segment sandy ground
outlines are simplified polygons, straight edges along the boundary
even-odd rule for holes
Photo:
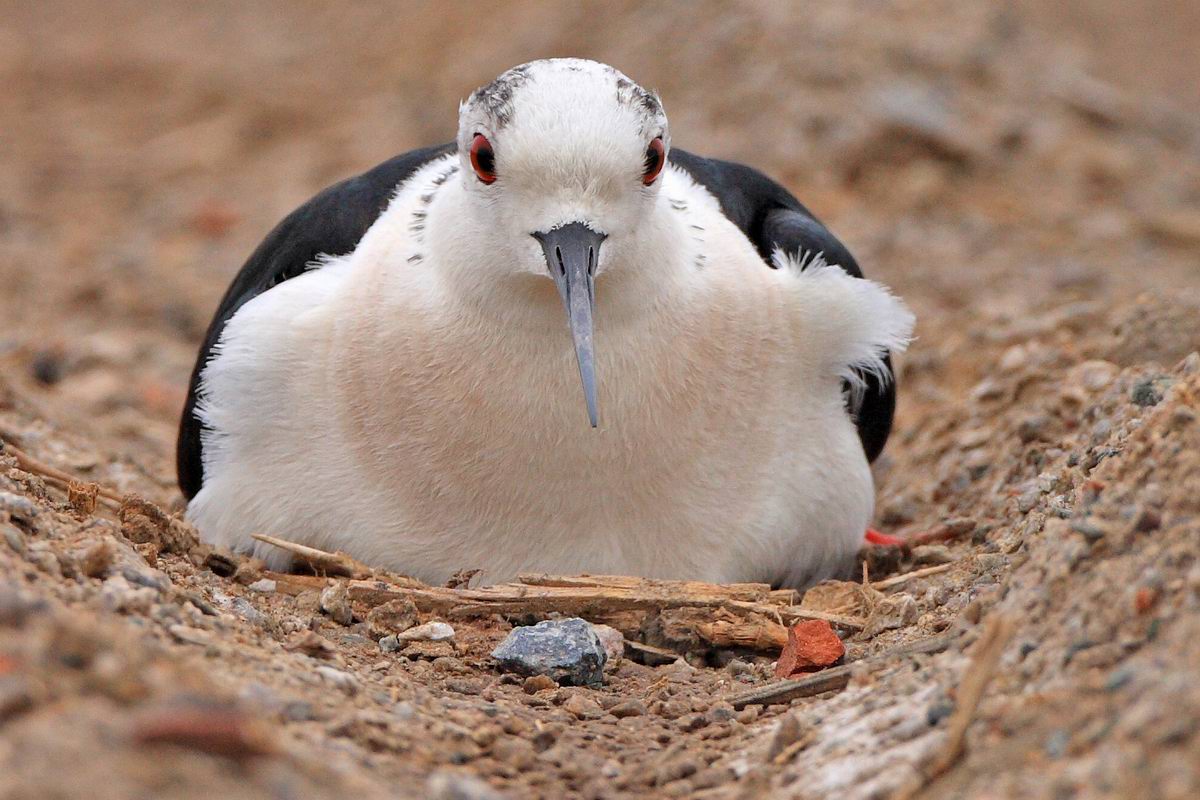
[[[869,275],[895,287],[919,314],[918,340],[901,364],[897,430],[879,466],[878,525],[906,536],[940,530],[946,541],[913,552],[875,554],[871,579],[947,561],[948,571],[896,584],[866,630],[843,630],[851,661],[944,631],[956,637],[948,651],[863,666],[844,691],[733,712],[722,697],[770,682],[771,654],[692,653],[692,661],[652,667],[627,660],[611,669],[604,689],[526,690],[496,673],[487,655],[515,620],[457,621],[454,647],[396,655],[382,652],[361,618],[342,625],[320,609],[316,593],[252,592],[253,563],[235,574],[146,514],[89,509],[0,454],[0,797],[587,797],[898,797],[1194,797],[1200,794],[1200,419],[1200,119],[1195,115],[1200,18],[1176,4],[1080,0],[1060,6],[916,1],[901,3],[666,3],[358,4],[338,9],[315,3],[3,3],[0,24],[0,435],[52,466],[178,511],[172,464],[175,425],[198,341],[221,292],[248,252],[281,216],[323,186],[406,149],[451,137],[458,99],[506,67],[538,56],[574,54],[609,61],[663,95],[677,145],[758,165],[788,185],[848,243]],[[965,751],[936,776],[982,652],[975,640],[1002,620],[1014,628],[965,736]]]

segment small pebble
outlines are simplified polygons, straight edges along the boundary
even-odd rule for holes
[[[949,699],[943,697],[935,701],[929,705],[926,711],[926,720],[930,727],[936,726],[943,720],[947,718],[953,713],[955,706]]]
[[[331,659],[336,655],[336,649],[328,640],[311,630],[307,630],[293,636],[284,644],[284,648],[289,651],[302,653],[314,658]]]
[[[915,563],[919,565],[936,565],[949,563],[955,560],[953,555],[948,547],[944,545],[922,545],[917,547],[913,548],[912,554]]]
[[[23,496],[8,492],[0,491],[0,510],[7,511],[13,518],[23,522],[30,522],[40,513],[37,505],[31,500]]]
[[[546,675],[536,675],[526,678],[522,685],[523,691],[527,694],[534,694],[540,691],[557,688],[557,684],[553,679]]]
[[[349,695],[356,695],[361,687],[358,679],[349,673],[329,666],[321,665],[315,667],[315,673],[331,686],[340,690]]]
[[[733,659],[726,665],[725,669],[734,677],[739,679],[748,678],[752,680],[756,677],[755,669],[750,663],[737,659]]]
[[[744,708],[735,715],[735,720],[744,725],[748,725],[754,722],[758,719],[760,712],[760,706],[755,705],[751,705]]]
[[[367,615],[366,621],[370,634],[376,639],[403,632],[416,625],[418,620],[418,611],[414,603],[408,597],[389,601],[373,608]]]
[[[135,587],[122,575],[115,575],[105,580],[101,588],[101,596],[103,604],[108,610],[122,613],[147,612],[157,599],[158,592],[148,587]]]
[[[659,768],[655,774],[654,782],[657,787],[688,777],[697,773],[701,765],[696,759],[685,756],[669,762]]]
[[[655,713],[662,718],[669,720],[675,720],[690,712],[690,705],[679,699],[671,699],[661,704],[655,709]]]
[[[311,721],[317,718],[316,712],[314,707],[311,703],[304,701],[289,701],[284,704],[280,712],[283,719],[287,721],[298,722]]]
[[[24,556],[27,549],[27,541],[24,533],[15,527],[4,523],[1,527],[4,538],[9,547],[19,555]]]
[[[409,629],[395,635],[395,639],[400,643],[422,641],[438,642],[454,640],[455,634],[454,628],[445,622],[437,621],[432,621]]]
[[[402,655],[411,661],[415,659],[432,661],[435,667],[448,672],[457,671],[461,663],[453,657],[456,652],[452,641],[439,641],[417,640],[416,641],[400,642],[403,649]]]
[[[1066,752],[1069,742],[1069,734],[1063,730],[1057,730],[1047,739],[1044,748],[1046,753],[1050,758],[1057,759],[1062,757]]]
[[[1136,384],[1131,391],[1130,398],[1135,405],[1142,407],[1149,407],[1157,405],[1162,399],[1162,395],[1156,386],[1156,381],[1152,379],[1142,381]]]
[[[733,706],[726,702],[721,701],[715,704],[707,711],[706,716],[710,723],[716,724],[717,723],[727,722],[735,718],[735,711]]]
[[[1081,534],[1088,543],[1094,543],[1104,538],[1106,534],[1104,529],[1084,519],[1076,519],[1071,522],[1070,528],[1073,532]]]
[[[478,778],[458,772],[440,771],[432,774],[426,783],[424,795],[429,800],[505,800],[504,796]]]
[[[680,717],[675,723],[675,728],[682,732],[689,733],[704,728],[709,724],[709,720],[702,714],[696,713],[692,713]]]
[[[593,700],[581,694],[572,694],[563,704],[562,708],[577,719],[592,719],[597,718],[603,714],[600,705]]]
[[[45,600],[36,600],[11,587],[0,586],[0,626],[6,626],[19,627],[24,625],[28,618],[34,614],[45,611],[47,607]]]
[[[191,644],[199,646],[207,646],[213,643],[213,635],[208,631],[181,624],[168,626],[168,631],[177,641],[187,644]]]
[[[634,699],[621,702],[609,709],[609,713],[618,718],[623,718],[639,716],[644,716],[647,712],[645,705],[641,701]]]
[[[915,598],[905,592],[883,598],[876,606],[869,618],[867,626],[862,633],[866,637],[871,637],[885,630],[902,628],[916,621],[920,613]]]
[[[277,585],[275,580],[263,578],[248,585],[248,590],[260,593],[272,593],[276,591]]]
[[[251,624],[262,627],[266,627],[270,621],[268,616],[256,608],[248,601],[244,598],[238,597],[232,599],[229,604],[230,608],[235,614]]]
[[[536,762],[536,751],[534,746],[531,742],[516,736],[509,736],[496,742],[492,749],[492,757],[498,762],[508,764],[518,769],[525,769],[532,765]]]
[[[320,609],[327,614],[336,622],[347,627],[353,623],[353,612],[350,605],[347,587],[344,582],[337,582],[325,588],[321,592],[319,602]],[[254,589],[253,585],[249,588]]]
[[[28,680],[22,676],[12,675],[0,675],[0,722],[3,722],[17,715],[29,710],[34,706],[35,700]]]
[[[613,666],[620,662],[624,655],[625,645],[624,635],[613,627],[606,625],[593,624],[592,628],[603,645],[607,656],[607,666]]]
[[[1129,667],[1119,667],[1110,673],[1104,683],[1104,689],[1110,692],[1114,692],[1119,690],[1131,683],[1135,675],[1134,669]]]
[[[544,726],[533,735],[532,742],[535,749],[539,752],[544,752],[554,745],[558,740],[563,730],[563,726],[556,723],[552,723]]]

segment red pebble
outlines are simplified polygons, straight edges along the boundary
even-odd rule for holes
[[[1147,587],[1142,587],[1136,590],[1134,601],[1137,613],[1142,614],[1146,614],[1152,610],[1156,604],[1158,599],[1158,593],[1155,589]]]
[[[827,621],[819,620],[810,620],[798,623],[789,629],[788,642],[778,660],[775,670],[775,677],[784,678],[808,672],[816,671],[834,665],[842,659],[845,653],[845,646]]]

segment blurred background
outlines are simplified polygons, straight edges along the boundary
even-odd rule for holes
[[[0,368],[63,427],[81,427],[112,456],[133,458],[169,492],[174,431],[196,347],[220,294],[253,247],[281,217],[321,188],[407,149],[452,138],[458,101],[505,68],[534,58],[573,55],[607,61],[663,96],[676,144],[699,153],[750,162],[784,183],[850,246],[869,276],[889,282],[917,308],[920,340],[904,364],[901,428],[979,382],[970,344],[992,341],[994,331],[1064,324],[1067,338],[1120,327],[1122,308],[1159,332],[1139,340],[1138,347],[1161,347],[1164,362],[1194,345],[1192,309],[1200,284],[1200,6],[1189,2],[910,0],[899,2],[357,2],[24,2],[0,2]],[[1181,304],[1150,315],[1135,309],[1144,291],[1164,293]]]

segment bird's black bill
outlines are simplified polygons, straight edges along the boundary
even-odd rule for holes
[[[606,234],[597,233],[582,223],[576,222],[547,231],[532,234],[542,246],[549,271],[554,279],[567,312],[590,422],[593,428],[598,425],[593,337],[594,279],[601,244]]]

